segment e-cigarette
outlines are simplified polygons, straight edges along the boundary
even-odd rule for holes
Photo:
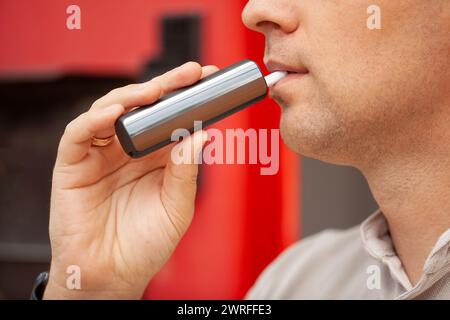
[[[200,80],[191,86],[185,87],[164,96],[151,105],[143,106],[121,116],[116,122],[115,126],[116,134],[125,152],[133,158],[141,157],[172,142],[171,137],[174,130],[182,128],[187,129],[192,133],[194,129],[194,121],[202,121],[203,126],[207,126],[249,106],[263,99],[267,94],[269,87],[285,76],[286,72],[278,71],[264,77],[259,67],[254,61],[244,60],[216,72]]]

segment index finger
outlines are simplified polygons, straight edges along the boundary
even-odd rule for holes
[[[187,86],[192,84],[199,80],[202,74],[202,68],[197,62],[188,62],[146,82],[137,84],[132,84],[112,90],[107,94],[95,101],[91,109],[102,109],[113,104],[122,104],[126,111],[134,107],[140,106],[152,103],[161,96],[181,87]]]
[[[201,68],[199,64],[189,62],[147,82],[140,84],[129,85],[112,91],[105,96],[97,100],[97,104],[92,106],[90,110],[70,123],[62,136],[58,150],[58,160],[65,164],[72,164],[82,160],[89,151],[91,147],[91,140],[93,136],[102,137],[110,136],[114,134],[114,123],[123,113],[127,109],[134,107],[151,103],[158,99],[163,92],[167,93],[174,90],[197,82],[200,78],[210,74],[218,70],[216,66],[208,66]],[[109,152],[110,148],[106,148],[101,152]]]

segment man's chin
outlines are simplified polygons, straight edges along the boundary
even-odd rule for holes
[[[280,131],[283,142],[287,145],[289,149],[301,155],[317,159],[322,161],[334,163],[339,163],[342,156],[341,152],[344,152],[345,148],[342,148],[342,141],[335,141],[343,132],[333,132],[333,130],[329,130],[332,126],[332,125],[324,127],[326,124],[314,125],[314,120],[318,121],[319,119],[308,119],[308,115],[305,114],[300,120],[301,115],[290,111],[294,110],[285,109],[282,113],[280,121]]]
[[[299,133],[299,128],[292,123],[292,119],[286,119],[285,111],[283,109],[282,114],[280,121],[280,131],[281,137],[283,141],[288,147],[288,148],[296,153],[304,155],[306,151],[304,138]]]

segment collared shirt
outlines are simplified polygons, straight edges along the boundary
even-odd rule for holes
[[[450,229],[443,233],[434,246],[426,260],[421,277],[417,284],[413,286],[410,281],[395,250],[390,235],[387,221],[379,209],[359,226],[345,231],[327,230],[296,243],[288,248],[265,269],[247,295],[246,299],[450,299]]]

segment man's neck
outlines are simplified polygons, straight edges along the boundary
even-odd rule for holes
[[[414,286],[420,279],[425,261],[439,237],[450,227],[450,150],[443,136],[434,136],[424,147],[418,146],[411,152],[388,156],[366,166],[366,170],[362,170],[367,179],[373,194],[388,222],[393,243],[408,276]]]

